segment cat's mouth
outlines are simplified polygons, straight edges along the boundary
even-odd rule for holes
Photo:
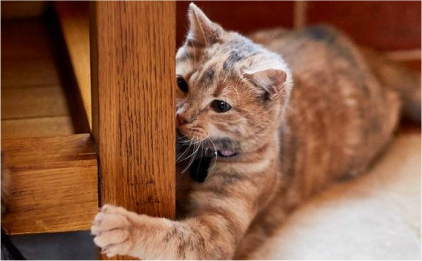
[[[226,158],[236,156],[238,153],[236,148],[238,147],[236,142],[228,138],[209,138],[202,141],[201,145],[203,149],[196,149],[204,157],[219,157]],[[181,134],[177,128],[177,147],[183,150],[182,147],[186,148],[187,147],[191,147],[192,144],[189,138]],[[192,149],[195,150],[195,148]]]
[[[233,151],[229,150],[223,150],[221,151],[217,151],[217,154],[222,157],[231,157],[236,155],[237,154]]]
[[[205,147],[207,148],[219,157],[226,158],[235,156],[241,151],[240,148],[239,144],[233,140],[229,138],[213,138],[215,139],[210,139],[204,142]]]
[[[221,157],[232,157],[236,155],[238,154],[235,151],[227,149],[222,150],[218,150],[216,151],[212,148],[205,148],[204,156],[207,157],[212,157],[216,156]]]

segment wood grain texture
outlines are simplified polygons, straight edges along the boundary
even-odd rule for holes
[[[92,113],[91,104],[91,85],[90,66],[89,15],[89,4],[86,2],[68,1],[58,1],[54,3],[61,26],[61,29],[67,49],[79,92],[90,128],[92,130],[92,121],[91,117]]]
[[[7,119],[28,118],[38,117],[59,116],[65,116],[70,114],[68,105],[67,105],[65,92],[62,88],[58,88],[55,86],[50,87],[14,88],[3,89],[1,96],[1,120]]]
[[[109,203],[123,206],[130,210],[154,216],[173,218],[175,213],[175,105],[174,101],[175,79],[175,2],[124,2],[92,2],[90,13],[92,17],[91,60],[93,83],[93,133],[99,151],[101,182],[101,204]]]
[[[49,59],[37,59],[33,60],[29,59],[15,60],[16,59],[11,59],[7,60],[2,60],[1,69],[1,85],[2,89],[6,88],[25,87],[40,87],[38,86],[60,87],[61,84],[59,74],[53,60]],[[2,47],[2,52],[8,49],[3,47]]]
[[[92,224],[92,220],[98,209],[97,181],[97,157],[89,134],[78,134],[69,136],[45,138],[34,138],[2,140],[2,151],[6,156],[3,162],[11,172],[13,186],[9,213],[2,220],[2,224],[10,234],[14,235],[18,234],[43,233],[88,230]]]
[[[71,105],[75,103],[75,99],[70,99],[67,89],[69,81],[62,79],[63,73],[62,66],[66,60],[56,57],[59,46],[55,43],[54,33],[48,27],[43,19],[30,19],[18,20],[2,21],[1,72],[1,82],[2,86],[1,105],[2,114],[1,135],[2,139],[37,137],[60,136],[82,133],[76,120],[81,118],[73,112]]]
[[[39,137],[50,137],[71,135],[76,133],[71,116],[41,117],[31,118],[17,119],[1,120],[1,139],[14,139],[18,138]]]

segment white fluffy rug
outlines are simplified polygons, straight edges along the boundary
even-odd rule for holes
[[[294,213],[274,236],[260,249],[251,255],[251,259],[421,259],[421,135],[417,133],[405,133],[399,135],[388,150],[368,174],[354,180],[336,184],[309,201]]]

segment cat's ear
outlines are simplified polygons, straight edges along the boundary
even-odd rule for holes
[[[197,7],[194,3],[190,3],[189,8],[188,14],[190,23],[190,27],[187,39],[192,41],[195,43],[202,45],[209,45],[220,41],[224,32],[222,28],[218,24],[214,23],[204,14],[202,10]]]
[[[280,65],[274,64],[276,65],[257,66],[248,70],[245,70],[243,75],[253,83],[258,86],[265,90],[268,94],[268,96],[271,100],[275,100],[285,95],[290,91],[291,85],[290,73],[287,67]]]

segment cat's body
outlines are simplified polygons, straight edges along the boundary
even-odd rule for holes
[[[396,64],[368,51],[361,51],[345,36],[332,28],[325,26],[316,26],[293,31],[279,30],[258,32],[250,37],[257,42],[261,42],[269,49],[281,54],[290,67],[293,74],[294,84],[286,117],[280,128],[280,139],[281,181],[277,193],[268,207],[262,210],[262,214],[255,219],[237,253],[239,258],[245,257],[264,239],[271,235],[287,214],[314,193],[323,189],[331,182],[357,176],[365,172],[392,139],[401,114],[402,100],[395,88],[411,89],[416,100],[419,99],[419,112],[420,110],[420,77]],[[377,71],[388,70],[402,70],[401,75],[388,85],[378,78]],[[402,86],[410,82],[411,86]]]
[[[361,174],[383,150],[391,139],[398,122],[402,105],[406,101],[407,112],[412,112],[412,117],[420,120],[420,77],[369,52],[364,54],[346,37],[331,28],[317,27],[297,31],[277,30],[257,33],[250,37],[257,42],[263,43],[272,53],[235,33],[227,32],[212,22],[195,6],[191,5],[190,13],[191,27],[186,43],[178,52],[176,59],[179,85],[178,113],[179,130],[189,144],[195,143],[192,157],[205,156],[204,147],[217,155],[209,162],[207,179],[198,181],[186,174],[178,173],[177,186],[179,221],[172,221],[139,215],[111,206],[105,206],[97,216],[92,232],[98,236],[94,240],[108,255],[127,254],[148,259],[158,258],[175,259],[224,259],[245,257],[280,225],[287,214],[307,198],[334,180]],[[177,168],[180,172],[193,161],[189,158]]]

